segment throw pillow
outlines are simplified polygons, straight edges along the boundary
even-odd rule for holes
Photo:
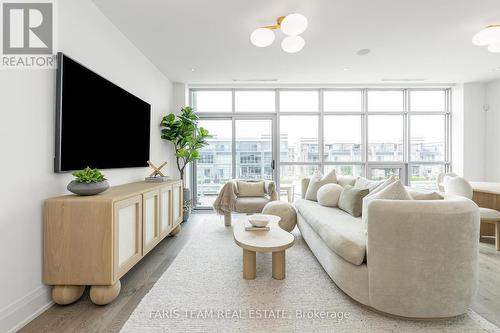
[[[367,213],[368,207],[370,202],[375,199],[398,200],[412,200],[412,198],[400,180],[397,180],[389,185],[385,188],[379,192],[369,196],[363,200],[362,219],[363,225],[366,233],[367,229],[368,219]]]
[[[317,193],[320,188],[321,187],[326,184],[331,183],[336,183],[337,181],[335,170],[333,169],[332,171],[323,177],[321,177],[321,174],[316,174],[312,177],[311,178],[306,192],[305,199],[315,201],[317,201]]]
[[[263,197],[265,193],[264,188],[264,181],[246,182],[248,181],[237,181],[238,195],[238,196],[243,197]]]
[[[330,207],[337,207],[339,199],[343,189],[343,187],[338,184],[325,184],[318,190],[317,195],[317,199],[319,204],[323,206]]]
[[[397,181],[397,180],[394,176],[390,176],[389,178],[382,182],[382,183],[372,190],[370,192],[368,196],[370,196],[381,191],[393,183]]]
[[[338,207],[343,210],[355,217],[360,217],[362,212],[363,198],[369,193],[369,189],[365,188],[360,188],[354,187],[350,185],[346,185],[343,189],[338,202]]]
[[[355,177],[349,175],[343,176],[342,175],[337,177],[337,182],[340,186],[345,187],[346,185],[350,185],[354,186],[356,179]]]
[[[357,177],[355,182],[354,187],[359,188],[366,188],[370,190],[370,192],[371,192],[384,182],[384,180],[377,181],[366,179],[368,178],[361,177]]]

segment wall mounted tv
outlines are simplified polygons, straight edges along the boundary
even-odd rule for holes
[[[87,166],[100,169],[136,167],[147,166],[150,150],[150,131],[151,105],[133,95],[80,64],[62,53],[58,53],[57,83],[56,126],[55,172],[61,172],[81,169]]]

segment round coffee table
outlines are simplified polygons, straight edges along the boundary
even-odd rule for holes
[[[281,280],[285,278],[285,250],[294,244],[294,236],[280,228],[278,224],[280,217],[272,215],[265,215],[270,218],[269,227],[270,231],[246,231],[245,228],[246,217],[241,219],[233,224],[233,234],[235,243],[243,249],[243,279],[254,279],[256,274],[256,252],[272,252],[272,275],[274,279]]]

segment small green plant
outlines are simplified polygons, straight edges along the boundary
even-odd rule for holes
[[[78,170],[72,173],[73,176],[75,176],[75,181],[79,183],[88,183],[86,184],[100,182],[106,180],[106,179],[102,173],[97,169],[91,169],[90,167],[86,167],[86,168],[82,170]]]

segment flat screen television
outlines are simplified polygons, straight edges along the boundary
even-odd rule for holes
[[[109,81],[62,53],[58,53],[57,82],[56,122],[55,173],[80,169],[87,167],[103,169],[113,168],[146,167],[150,151],[150,131],[151,105]]]

